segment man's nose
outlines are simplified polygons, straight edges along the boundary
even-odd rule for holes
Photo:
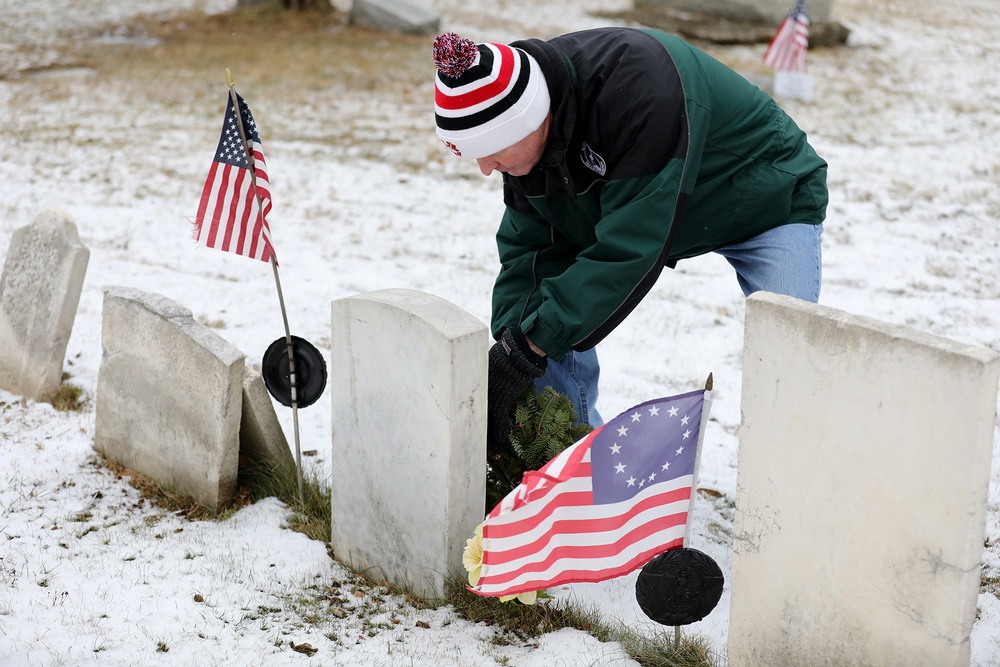
[[[491,158],[478,158],[477,162],[481,172],[485,176],[491,175],[498,165],[497,161]]]

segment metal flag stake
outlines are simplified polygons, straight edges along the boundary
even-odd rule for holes
[[[282,404],[292,408],[299,502],[304,505],[304,489],[298,417],[298,408],[312,405],[324,391],[327,376],[325,361],[317,349],[305,340],[291,335],[275,256],[272,251],[269,259],[273,272],[285,334],[269,346],[262,361],[262,375],[269,393]],[[226,77],[232,103],[236,112],[237,126],[241,142],[247,158],[248,168],[258,205],[258,214],[263,217],[263,208],[260,194],[257,190],[255,160],[243,123],[243,110],[240,105],[231,71],[227,67]],[[299,381],[303,381],[301,396],[299,390]],[[285,354],[281,354],[283,345]]]

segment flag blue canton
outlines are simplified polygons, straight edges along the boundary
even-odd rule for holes
[[[651,485],[694,473],[704,391],[697,391],[667,399],[643,404],[605,424],[593,439],[591,446],[591,472],[594,504],[606,504],[627,500]]]
[[[216,161],[242,168],[248,168],[247,156],[241,138],[233,103],[232,97],[230,95],[224,119],[224,125],[216,155]],[[255,122],[248,106],[238,93],[236,95],[242,115],[244,129],[249,143],[260,143]]]

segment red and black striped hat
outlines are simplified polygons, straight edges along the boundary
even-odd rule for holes
[[[521,49],[495,43],[477,44],[454,33],[445,33],[434,40],[433,53],[436,68],[435,119],[439,138],[459,157],[475,159],[492,155],[522,140],[538,128],[548,114],[550,102],[547,85],[537,61]]]

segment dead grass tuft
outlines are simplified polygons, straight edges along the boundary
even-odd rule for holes
[[[68,411],[79,412],[83,410],[89,403],[89,398],[82,388],[67,382],[69,376],[65,372],[62,377],[62,382],[51,403],[56,410],[64,412]]]
[[[498,645],[531,645],[540,635],[564,628],[574,628],[585,632],[603,642],[619,642],[629,656],[644,667],[714,667],[718,662],[712,656],[708,642],[700,637],[687,637],[682,635],[679,642],[674,639],[672,629],[669,633],[665,630],[657,636],[647,636],[634,631],[620,623],[610,623],[595,609],[586,609],[569,601],[556,604],[551,598],[541,599],[534,605],[524,605],[518,602],[501,602],[498,598],[479,596],[467,589],[464,581],[451,581],[448,601],[460,616],[474,623],[482,622],[497,628],[498,633],[493,642]]]
[[[253,95],[277,98],[286,104],[310,104],[319,99],[327,99],[331,90],[356,95],[382,90],[398,93],[418,86],[425,92],[431,66],[428,38],[384,33],[348,26],[343,15],[335,12],[287,11],[274,4],[212,15],[194,11],[167,19],[145,16],[119,29],[135,39],[120,39],[113,43],[93,41],[81,46],[79,59],[89,62],[103,75],[129,81],[130,87],[149,97],[151,101],[169,105],[178,96],[216,95],[225,89],[225,68],[231,68],[239,90],[253,91]]]
[[[275,140],[299,145],[307,151],[312,146],[357,158],[389,159],[402,167],[419,168],[429,160],[446,157],[433,135],[431,41],[428,37],[393,34],[350,26],[341,12],[286,11],[275,5],[210,15],[195,11],[167,18],[148,16],[108,29],[115,39],[79,40],[59,61],[75,63],[88,72],[94,95],[128,96],[131,109],[153,108],[170,113],[175,123],[203,130],[205,146],[214,147],[226,102],[226,68],[232,72],[238,92],[250,103],[265,146]],[[69,89],[53,80],[43,94],[52,102],[68,101]]]
[[[224,518],[238,509],[251,503],[250,493],[244,488],[239,488],[232,502],[219,513],[197,502],[194,498],[167,484],[161,483],[147,476],[123,466],[105,457],[100,456],[101,465],[113,473],[119,479],[124,479],[134,488],[139,491],[143,500],[154,506],[181,517],[195,521]]]
[[[303,479],[303,496],[300,500],[298,492],[298,478],[295,468],[284,466],[273,468],[246,461],[239,469],[238,482],[240,488],[245,490],[253,502],[268,497],[275,497],[285,503],[292,511],[292,515],[289,519],[289,528],[305,535],[311,539],[326,543],[330,541],[331,531],[332,511],[330,489],[317,475],[307,472]]]

